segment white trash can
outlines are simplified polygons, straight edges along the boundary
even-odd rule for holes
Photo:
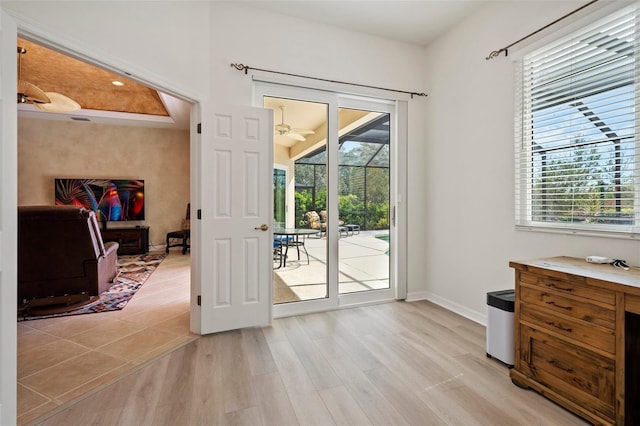
[[[511,369],[514,365],[514,303],[515,293],[513,289],[487,293],[487,299],[488,311],[486,332],[487,342],[487,348],[486,353],[487,357],[497,359],[505,364]]]

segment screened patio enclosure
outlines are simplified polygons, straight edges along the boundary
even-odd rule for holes
[[[370,230],[389,229],[390,155],[390,120],[388,114],[376,114],[375,118],[353,129],[347,129],[339,136],[338,169],[338,194],[339,220],[345,223],[359,225],[361,230]],[[305,212],[314,210],[319,212],[326,209],[326,144],[322,147],[296,160],[294,170],[295,178],[295,215],[299,226],[306,226]]]

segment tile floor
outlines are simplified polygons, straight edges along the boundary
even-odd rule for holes
[[[197,338],[189,332],[190,256],[173,250],[159,266],[123,310],[119,311],[18,322],[18,424],[26,424],[91,391],[105,386],[144,363]]]

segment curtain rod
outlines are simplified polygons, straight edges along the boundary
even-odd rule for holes
[[[244,71],[245,75],[248,74],[249,69],[264,72],[277,74],[308,79],[316,80],[326,82],[343,84],[374,89],[394,92],[407,94],[411,95],[411,99],[415,96],[425,97],[428,96],[426,93],[420,92],[414,92],[392,89],[348,82],[326,79],[315,77],[295,74],[258,68],[247,66],[249,65],[237,64],[232,63],[231,66],[237,70]]]
[[[505,47],[498,50],[493,51],[484,59],[489,60],[499,56],[500,52],[504,52],[506,57],[508,54],[508,49],[517,44],[525,40],[559,22],[572,15],[593,4],[599,0],[591,0],[591,1],[578,8],[571,12],[566,14],[550,23],[527,35]]]

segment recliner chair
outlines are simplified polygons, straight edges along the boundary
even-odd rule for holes
[[[119,246],[116,242],[103,243],[99,227],[94,212],[75,206],[19,206],[18,211],[18,308],[29,311],[35,308],[48,307],[51,313],[69,310],[71,305],[80,305],[88,303],[97,296],[111,287],[117,275],[117,250]]]

